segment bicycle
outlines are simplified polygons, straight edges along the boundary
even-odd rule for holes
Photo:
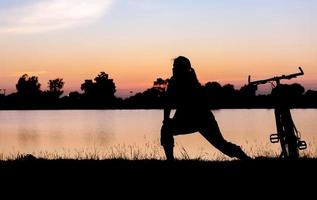
[[[248,77],[248,82],[249,86],[256,86],[264,84],[271,83],[272,87],[272,95],[275,94],[274,106],[274,110],[276,126],[277,133],[271,134],[270,137],[270,143],[280,143],[281,147],[281,152],[280,157],[283,158],[295,159],[299,158],[299,150],[307,149],[307,144],[303,139],[302,141],[300,133],[296,127],[291,114],[290,110],[290,106],[285,100],[283,96],[279,96],[283,88],[282,87],[281,80],[289,80],[305,74],[301,67],[299,67],[300,72],[292,74],[278,76],[262,80],[251,81],[251,76]]]

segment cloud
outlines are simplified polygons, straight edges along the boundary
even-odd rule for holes
[[[5,33],[17,33],[21,34],[30,33],[39,33],[60,30],[92,23],[99,19],[106,14],[110,7],[113,0],[45,0],[31,4],[13,8],[9,10],[3,11],[0,10],[0,32]]]

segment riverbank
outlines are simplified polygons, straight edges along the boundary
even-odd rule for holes
[[[301,177],[313,177],[317,178],[317,159],[313,158],[302,158],[298,160],[284,160],[272,158],[258,158],[248,161],[232,160],[234,161],[212,161],[190,160],[178,160],[173,162],[169,162],[160,160],[123,160],[119,159],[109,160],[81,160],[61,159],[55,160],[37,159],[32,157],[16,160],[0,161],[0,178],[7,178],[19,179],[30,178],[36,178],[40,179],[45,178],[59,179],[74,178],[78,177],[90,179],[94,179],[95,177],[104,178],[108,180],[122,179],[131,180],[140,179],[145,181],[158,180],[163,180],[171,178],[178,180],[190,178],[195,178],[205,180],[223,180],[228,179],[232,180],[247,179],[251,180],[262,179],[270,179],[274,177],[281,179],[298,179]]]
[[[293,196],[302,198],[314,194],[314,183],[317,177],[317,158],[305,158],[293,161],[268,158],[259,158],[249,161],[216,161],[182,160],[171,162],[159,160],[122,160],[118,159],[112,160],[54,160],[36,159],[32,157],[18,160],[0,161],[0,176],[2,192],[8,188],[15,191],[10,196],[20,195],[33,197],[38,195],[42,197],[54,196],[61,196],[98,198],[102,197],[121,198],[135,198],[144,197],[149,198],[186,197],[203,198],[220,197],[240,198],[281,197]],[[44,192],[44,196],[40,192]]]

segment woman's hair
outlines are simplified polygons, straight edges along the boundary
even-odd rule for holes
[[[190,60],[187,58],[183,56],[180,56],[174,59],[173,70],[173,76],[175,79],[184,81],[189,84],[193,86],[199,86],[200,84],[197,78],[195,71],[191,66]]]

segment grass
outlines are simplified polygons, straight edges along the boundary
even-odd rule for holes
[[[37,158],[49,160],[60,160],[64,159],[83,160],[164,160],[165,158],[163,150],[158,141],[148,142],[142,147],[135,145],[130,145],[120,144],[108,147],[109,148],[99,148],[95,146],[91,148],[74,150],[64,149],[57,151],[40,151],[28,153],[32,155]],[[216,149],[201,149],[199,153],[194,154],[181,144],[176,143],[175,148],[176,159],[181,160],[211,161],[228,161],[235,160],[226,156]],[[255,146],[249,145],[250,147],[244,151],[253,158],[279,158],[279,150],[272,150],[270,142],[260,146],[263,148]],[[14,160],[19,159],[27,154],[19,152],[11,152],[9,153],[0,153],[0,161]],[[317,148],[310,148],[300,152],[300,156],[304,158],[316,158],[317,154]],[[310,146],[313,147],[312,143]]]

